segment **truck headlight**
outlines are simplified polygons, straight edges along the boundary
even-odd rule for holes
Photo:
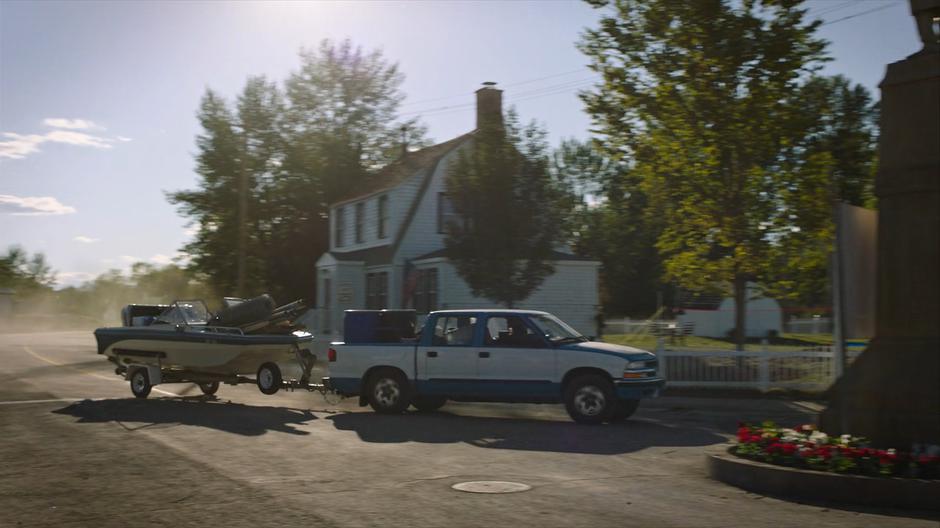
[[[625,370],[635,370],[642,369],[646,368],[646,361],[631,361],[626,364]]]

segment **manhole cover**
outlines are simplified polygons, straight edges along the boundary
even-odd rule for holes
[[[510,493],[527,491],[531,489],[531,486],[522,483],[502,481],[472,481],[454,484],[452,488],[459,491],[474,493]]]

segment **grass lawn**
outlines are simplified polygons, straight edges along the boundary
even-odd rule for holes
[[[770,340],[766,347],[767,351],[791,351],[809,349],[815,347],[832,345],[832,334],[782,334],[777,338]],[[693,336],[688,336],[684,340],[663,338],[666,349],[711,350],[735,350],[735,345],[730,339],[724,339]],[[657,337],[647,334],[610,334],[603,336],[602,340],[609,343],[618,344],[649,350],[656,350]],[[758,339],[749,339],[744,349],[748,351],[758,351],[765,348]]]

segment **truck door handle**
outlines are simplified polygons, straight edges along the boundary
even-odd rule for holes
[[[433,358],[438,357],[438,353],[435,351],[427,351],[427,357],[429,357]]]
[[[489,358],[490,356],[490,352],[482,351],[477,353],[480,358]]]

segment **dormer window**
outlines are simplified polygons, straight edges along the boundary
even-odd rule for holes
[[[365,204],[361,202],[355,205],[355,223],[354,227],[355,231],[355,243],[363,243],[364,218],[364,214]]]
[[[388,195],[383,195],[378,198],[377,207],[377,213],[378,223],[377,230],[379,239],[383,239],[387,237],[388,211]]]
[[[345,227],[345,207],[340,207],[335,210],[334,229],[334,242],[336,247],[343,247],[344,243]]]

